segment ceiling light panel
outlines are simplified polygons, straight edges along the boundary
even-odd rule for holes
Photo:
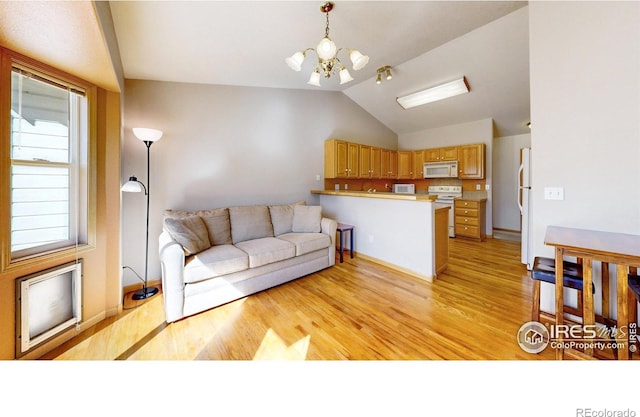
[[[466,93],[470,91],[466,78],[463,76],[462,78],[433,87],[410,94],[396,98],[397,102],[405,109],[407,109],[440,100]]]

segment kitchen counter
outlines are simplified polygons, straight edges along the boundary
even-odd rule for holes
[[[342,196],[354,197],[371,198],[385,199],[398,200],[419,201],[431,202],[435,201],[436,197],[435,195],[423,194],[403,194],[387,192],[352,191],[348,190],[335,191],[330,190],[311,190],[312,194]]]
[[[358,257],[376,262],[432,283],[441,271],[446,268],[448,256],[448,239],[437,236],[439,230],[443,230],[446,237],[448,228],[447,224],[449,207],[443,207],[435,202],[435,196],[426,194],[401,194],[384,192],[313,190],[311,194],[316,194],[324,216],[335,219],[340,222],[354,226],[354,251]]]

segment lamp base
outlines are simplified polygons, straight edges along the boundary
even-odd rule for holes
[[[134,300],[141,300],[145,299],[150,298],[159,292],[158,288],[154,287],[146,287],[134,292],[132,296],[133,301]]]

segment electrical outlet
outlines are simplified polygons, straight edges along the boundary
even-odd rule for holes
[[[320,181],[321,180],[321,176],[318,174],[316,174],[315,179],[316,177],[316,181]]]
[[[481,186],[480,184],[476,184],[475,188],[478,192],[479,191],[481,190]]]
[[[544,199],[547,200],[564,200],[564,191],[563,187],[545,187],[544,190]]]
[[[344,190],[348,190],[348,184],[344,184]]]
[[[490,184],[485,184],[485,191],[490,191],[491,189],[491,188]]]

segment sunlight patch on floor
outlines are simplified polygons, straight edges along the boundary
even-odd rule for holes
[[[288,347],[286,343],[275,331],[269,328],[266,333],[253,359],[256,360],[305,360],[310,341],[310,335],[306,335]]]

